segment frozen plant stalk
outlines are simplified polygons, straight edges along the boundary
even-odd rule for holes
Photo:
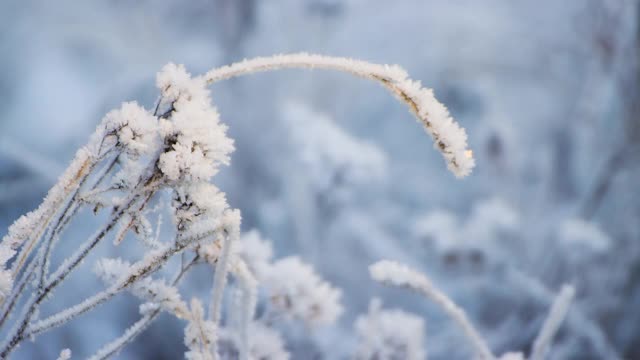
[[[391,261],[383,260],[371,266],[369,270],[373,279],[384,284],[408,288],[421,294],[435,302],[454,320],[461,326],[465,334],[470,341],[479,358],[485,360],[492,360],[496,358],[485,341],[468,319],[464,311],[455,304],[450,298],[433,286],[430,280],[422,274],[404,265]]]
[[[287,68],[328,69],[349,73],[360,77],[377,81],[390,91],[400,100],[409,106],[410,110],[422,124],[425,129],[433,138],[435,147],[441,152],[450,170],[458,177],[463,177],[470,174],[475,164],[471,150],[467,150],[467,136],[465,130],[458,125],[450,115],[447,108],[434,97],[432,89],[422,87],[421,82],[410,79],[405,70],[396,65],[380,65],[352,59],[332,57],[303,53],[260,57],[213,69],[205,74],[204,78],[208,84],[242,75]]]
[[[575,290],[572,286],[566,285],[563,287],[553,303],[549,314],[543,325],[542,329],[538,335],[533,345],[533,348],[530,360],[543,360],[545,357],[554,335],[555,335],[567,314],[570,305],[575,294]]]
[[[387,260],[382,260],[370,266],[369,270],[372,278],[382,284],[407,288],[423,295],[437,304],[463,329],[465,336],[469,339],[478,358],[484,360],[525,360],[524,354],[518,352],[508,352],[497,358],[491,351],[487,343],[474,327],[463,310],[459,307],[447,296],[433,285],[425,275],[402,264]],[[553,338],[563,321],[568,311],[575,292],[573,286],[565,285],[557,297],[543,326],[534,343],[532,353],[529,360],[543,360]]]

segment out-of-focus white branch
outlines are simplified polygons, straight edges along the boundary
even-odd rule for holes
[[[257,281],[249,269],[248,265],[240,259],[236,258],[231,265],[231,270],[238,279],[240,284],[238,304],[237,308],[239,320],[238,328],[240,345],[239,348],[239,360],[249,360],[250,356],[250,351],[249,328],[253,318],[255,310],[257,293]]]
[[[483,360],[493,360],[496,358],[485,341],[471,323],[462,309],[457,306],[454,302],[438,289],[434,287],[430,280],[424,275],[406,266],[399,263],[387,260],[383,260],[371,265],[369,269],[371,277],[375,280],[384,284],[408,288],[421,294],[433,301],[438,305],[456,322],[461,326],[465,334],[472,344],[477,355]]]
[[[544,323],[542,328],[534,342],[532,353],[530,357],[531,360],[543,360],[550,346],[552,340],[567,314],[571,303],[575,294],[575,289],[569,285],[564,285],[559,294],[554,301],[548,316]]]
[[[63,349],[60,353],[57,359],[58,360],[70,360],[71,358],[71,350],[67,349]]]

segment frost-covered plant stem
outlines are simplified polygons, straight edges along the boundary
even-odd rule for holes
[[[149,175],[143,180],[139,182],[136,188],[124,203],[124,205],[116,208],[109,221],[87,241],[70,257],[64,261],[45,283],[29,300],[25,306],[25,310],[22,317],[18,320],[17,325],[8,335],[0,351],[0,358],[6,358],[19,343],[25,339],[25,334],[30,321],[42,301],[68,276],[71,271],[75,269],[90,252],[116,225],[122,216],[133,207],[143,196],[144,200],[139,210],[143,207],[153,194],[154,190],[148,190],[147,187],[152,185],[157,175],[153,170],[155,167],[155,160],[152,169],[147,172]]]
[[[225,236],[223,236],[221,255],[217,260],[213,282],[209,312],[209,319],[216,324],[219,323],[223,291],[226,284],[226,279],[228,272],[228,268],[229,254],[231,250],[232,235],[225,231]]]
[[[46,277],[48,276],[51,253],[55,242],[59,237],[61,233],[71,220],[80,208],[80,190],[89,177],[88,173],[82,179],[67,205],[60,216],[58,217],[56,225],[52,229],[46,241],[42,259],[39,260],[40,264],[40,271],[38,288],[43,288]],[[91,190],[95,190],[100,185],[104,179],[111,171],[117,162],[120,155],[118,152],[109,163],[105,165],[101,172],[97,177],[95,183],[91,186]]]
[[[289,68],[326,69],[349,73],[364,78],[379,82],[400,100],[409,106],[410,110],[422,124],[427,132],[432,136],[436,147],[443,155],[451,171],[458,177],[463,177],[469,174],[474,166],[474,162],[471,151],[467,149],[465,131],[456,124],[450,116],[447,109],[434,98],[432,90],[423,88],[420,83],[409,79],[407,73],[397,65],[380,65],[347,58],[333,57],[303,53],[259,57],[214,69],[203,75],[204,80],[210,84],[223,80],[243,75]]]
[[[19,298],[22,294],[28,283],[31,276],[29,275],[24,275],[19,281],[17,285],[14,285],[14,290],[10,296],[3,303],[2,312],[2,316],[0,319],[0,328],[4,325],[5,321],[9,318]],[[33,274],[37,265],[37,262],[33,261],[26,270],[27,274]]]
[[[575,290],[572,286],[564,285],[559,294],[556,298],[552,306],[549,314],[543,325],[542,329],[534,342],[530,360],[542,360],[544,359],[550,345],[553,337],[558,330],[569,310],[569,307],[575,294]]]
[[[598,354],[603,354],[609,359],[615,360],[622,359],[613,346],[609,342],[606,335],[602,331],[593,321],[583,313],[579,307],[575,307],[571,312],[567,313],[566,318],[567,325],[575,332],[579,333],[587,339],[597,351]],[[552,307],[557,298],[551,290],[538,280],[511,268],[508,274],[508,280],[515,286],[519,286],[521,290],[527,293],[528,295],[536,298],[541,302],[548,304]]]
[[[67,277],[72,270],[76,268],[89,253],[111,230],[115,226],[122,215],[139,199],[139,195],[135,195],[128,201],[126,205],[117,211],[112,217],[110,221],[82,246],[68,259],[64,261],[43,287],[39,289],[31,298],[25,306],[26,310],[23,316],[19,321],[19,325],[14,331],[10,333],[0,352],[0,358],[6,358],[11,352],[25,337],[25,332],[31,319],[40,303]]]
[[[4,324],[20,296],[26,287],[29,280],[33,275],[36,270],[39,266],[38,289],[43,290],[44,284],[48,271],[51,251],[54,243],[79,208],[78,197],[80,190],[89,177],[90,173],[86,173],[79,182],[78,186],[62,211],[55,221],[55,225],[49,229],[47,238],[45,240],[45,244],[34,261],[30,263],[28,267],[19,279],[18,285],[4,305],[1,319],[0,320],[0,327]],[[114,159],[103,174],[94,185],[93,188],[97,187],[103,177],[113,166],[116,160]]]
[[[118,353],[123,348],[130,343],[148,327],[157,317],[161,313],[161,309],[157,308],[143,316],[131,326],[118,338],[105,345],[93,355],[88,360],[101,360],[106,359]],[[182,267],[172,282],[172,286],[176,286],[181,281],[184,276],[199,260],[199,256],[196,255],[188,264]]]
[[[20,251],[12,266],[12,279],[18,279],[18,286],[13,288],[9,296],[9,301],[4,307],[1,324],[5,322],[34,273],[38,270],[37,289],[24,306],[24,310],[5,340],[0,355],[4,359],[24,338],[24,333],[30,320],[40,304],[67,276],[114,226],[133,203],[137,201],[138,196],[133,196],[126,206],[114,209],[112,219],[74,254],[61,265],[53,276],[47,278],[50,255],[53,247],[61,232],[78,210],[80,200],[79,195],[83,186],[99,164],[116,149],[117,144],[104,147],[106,137],[114,134],[106,132],[106,124],[102,123],[98,128],[88,144],[77,152],[71,164],[60,178],[59,182],[54,185],[41,205],[34,211],[16,221],[2,241],[4,248],[21,247]],[[36,248],[47,228],[47,235],[38,253],[20,279],[18,274],[32,250]],[[93,188],[97,187],[111,170],[117,161],[119,153],[112,160],[99,175]],[[6,254],[8,250],[3,250]]]
[[[257,281],[245,262],[240,259],[234,259],[236,260],[232,266],[232,271],[237,278],[240,286],[235,310],[238,321],[237,327],[239,340],[239,360],[248,360],[250,357],[249,328],[254,316],[257,296]]]
[[[221,254],[218,258],[216,264],[209,310],[209,320],[217,327],[220,321],[222,300],[227,280],[229,256],[233,242],[237,240],[239,229],[225,229],[222,244]],[[213,342],[211,352],[217,360],[217,343]]]
[[[493,360],[497,358],[491,351],[488,345],[471,323],[463,310],[456,305],[453,301],[442,292],[434,286],[428,278],[422,274],[404,265],[392,261],[384,260],[372,265],[369,270],[373,279],[386,285],[390,285],[408,288],[423,295],[434,302],[442,308],[454,321],[460,325],[480,359],[485,360]]]
[[[68,176],[63,176],[63,178],[71,179],[65,184],[60,184],[61,190],[54,186],[43,203],[35,212],[43,213],[43,218],[40,219],[37,227],[29,236],[12,267],[12,272],[15,279],[31,252],[36,246],[37,243],[64,202],[64,200],[68,198],[71,193],[75,193],[80,185],[86,178],[93,169],[97,160],[86,154],[86,152],[79,151],[71,166],[67,171],[71,170],[73,173]],[[74,173],[74,166],[79,168]],[[51,202],[46,200],[51,198]],[[77,166],[77,162],[81,163]]]
[[[44,241],[44,245],[40,252],[36,261],[39,267],[38,282],[38,288],[42,290],[47,275],[52,245],[54,241],[59,235],[65,226],[65,225],[69,223],[70,219],[75,213],[78,208],[77,199],[79,191],[89,176],[85,176],[81,181],[78,187],[65,207],[60,216],[57,217],[55,225],[49,229],[46,239]],[[25,275],[29,277],[30,273]]]
[[[240,360],[248,360],[250,352],[249,333],[249,326],[253,318],[254,312],[256,294],[255,293],[255,288],[251,288],[245,283],[241,292],[241,305],[239,309],[241,317],[239,327],[240,349],[240,355],[239,353]]]
[[[119,293],[128,288],[141,279],[155,271],[165,263],[169,258],[182,251],[191,245],[206,238],[207,237],[198,237],[186,240],[176,241],[172,246],[156,250],[149,254],[143,259],[133,265],[129,273],[107,289],[89,298],[78,304],[51,316],[34,324],[28,328],[28,335],[35,335],[42,332],[63,324],[107,301]]]
[[[467,318],[463,310],[459,307],[441,291],[434,287],[430,280],[424,275],[402,264],[384,259],[370,266],[370,274],[373,279],[384,284],[408,288],[422,294],[436,303],[454,320],[461,326],[465,334],[473,345],[476,352],[480,359],[487,360],[496,360],[495,356],[491,351],[486,343]],[[532,353],[528,360],[543,360],[554,336],[567,315],[570,305],[575,293],[574,287],[565,284],[554,300],[549,314],[534,343]],[[498,359],[526,359],[522,353],[506,353]]]

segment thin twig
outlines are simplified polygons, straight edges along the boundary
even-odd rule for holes
[[[162,310],[158,308],[145,315],[130,327],[127,330],[124,334],[101,348],[98,352],[90,357],[89,360],[101,360],[106,359],[118,353],[123,348],[132,341],[146,329],[150,326],[153,321],[159,316]],[[176,286],[187,272],[198,262],[200,256],[196,255],[191,261],[182,267],[178,274],[172,282],[172,286]]]
[[[111,286],[107,289],[86,299],[80,303],[48,317],[30,326],[27,332],[29,337],[61,325],[83,314],[101,304],[107,301],[117,294],[133,285],[137,281],[149,275],[158,269],[162,265],[172,256],[182,251],[190,245],[190,242],[175,242],[173,246],[164,249],[156,250],[154,254],[132,265],[130,274]]]

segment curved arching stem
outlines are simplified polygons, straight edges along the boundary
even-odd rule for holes
[[[209,84],[239,76],[262,72],[292,68],[315,69],[325,69],[343,72],[379,82],[400,100],[409,106],[410,110],[432,137],[436,147],[444,157],[449,169],[458,177],[463,177],[469,174],[474,166],[474,162],[471,151],[467,149],[466,133],[451,117],[446,107],[436,100],[431,89],[423,88],[419,82],[409,79],[406,72],[400,67],[396,65],[382,65],[346,58],[332,57],[302,53],[297,54],[277,55],[270,57],[260,57],[246,60],[211,70],[201,77],[205,82]]]

